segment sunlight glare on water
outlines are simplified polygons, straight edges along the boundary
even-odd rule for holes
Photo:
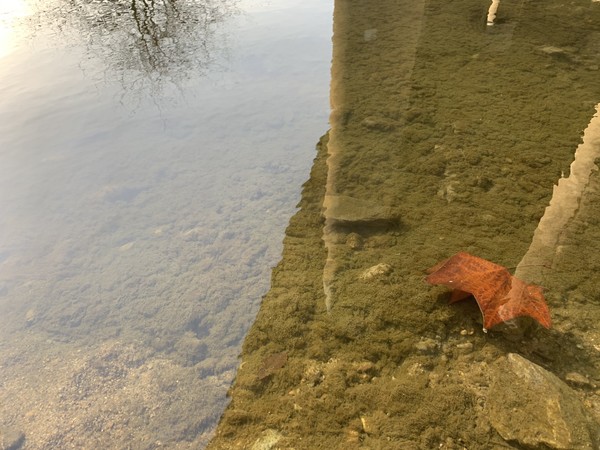
[[[28,7],[24,0],[3,0],[0,4],[0,59],[8,54],[9,54],[15,43],[16,35],[16,30],[12,24],[16,19],[27,15],[28,11]]]
[[[63,0],[26,3],[1,1],[0,130],[0,381],[0,435],[25,436],[26,448],[126,448],[133,443],[204,446],[227,401],[225,394],[234,377],[242,341],[269,286],[271,269],[280,258],[284,231],[298,201],[302,184],[308,178],[317,140],[327,130],[332,4],[318,0],[276,2],[225,0],[103,1]]]

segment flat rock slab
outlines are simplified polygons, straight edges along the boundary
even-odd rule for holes
[[[365,224],[391,224],[398,223],[400,219],[399,215],[390,207],[381,205],[344,195],[326,195],[324,201],[325,212],[324,213],[325,218],[343,224],[354,224],[358,223]]]
[[[516,354],[510,353],[505,357],[500,358],[491,368],[491,382],[488,401],[489,420],[498,433],[508,442],[516,442],[525,448],[538,449],[547,448],[565,450],[590,450],[598,448],[594,431],[598,426],[586,414],[583,406],[575,392],[556,376],[539,366]]]

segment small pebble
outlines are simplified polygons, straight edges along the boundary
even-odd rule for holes
[[[589,380],[588,378],[581,374],[576,372],[571,372],[566,374],[565,379],[569,384],[579,387],[593,387],[593,385]]]
[[[439,347],[439,343],[433,339],[427,338],[425,338],[420,341],[414,344],[414,348],[418,351],[422,353],[433,353]]]
[[[457,344],[456,347],[460,352],[464,354],[469,353],[473,350],[473,344],[470,342],[465,342],[463,343]]]
[[[392,271],[392,267],[389,264],[381,263],[371,267],[363,272],[360,276],[361,281],[369,281],[386,276]]]

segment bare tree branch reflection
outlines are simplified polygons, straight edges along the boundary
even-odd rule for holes
[[[90,55],[100,58],[106,66],[123,84],[127,91],[144,89],[149,86],[161,89],[168,83],[177,84],[192,76],[201,76],[212,70],[227,53],[227,35],[220,27],[226,19],[238,13],[237,0],[52,0],[38,3],[39,18],[43,26],[55,27],[62,39],[74,32],[78,40],[84,39]],[[106,71],[103,76],[112,78]],[[87,67],[84,61],[82,65],[85,71]]]

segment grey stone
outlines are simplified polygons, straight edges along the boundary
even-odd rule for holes
[[[491,366],[491,381],[487,405],[490,422],[503,439],[510,442],[516,442],[525,448],[534,449],[547,448],[559,450],[591,450],[596,448],[594,441],[597,437],[594,431],[598,426],[587,413],[583,405],[574,392],[559,378],[539,366],[516,354],[508,354],[506,358],[502,357]]]

